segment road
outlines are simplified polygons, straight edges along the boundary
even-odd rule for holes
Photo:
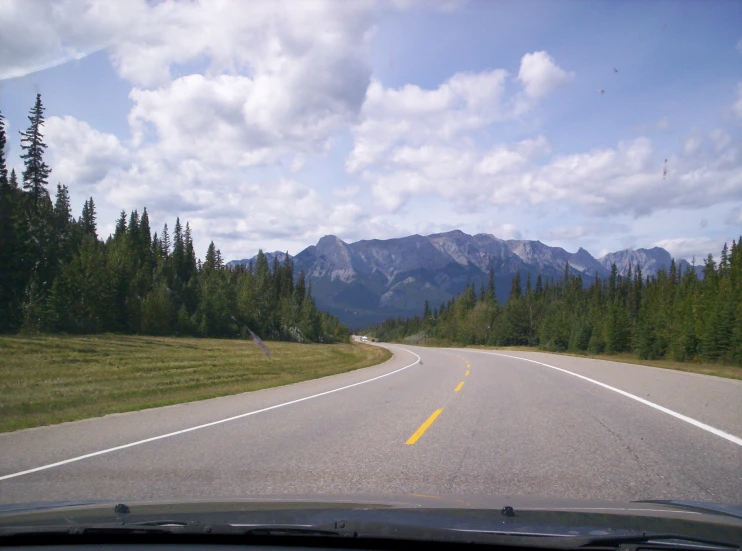
[[[742,382],[641,366],[529,352],[441,349],[388,345],[395,357],[382,365],[321,379],[256,392],[21,431],[0,435],[0,503],[93,499],[139,500],[280,494],[346,493],[462,495],[510,495],[623,500],[670,498],[742,503]]]

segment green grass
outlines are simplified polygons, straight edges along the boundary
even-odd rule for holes
[[[625,353],[610,355],[597,355],[547,351],[539,348],[525,346],[499,347],[477,346],[470,346],[474,348],[507,351],[523,351],[547,353],[603,360],[624,363],[649,366],[668,369],[742,380],[742,367],[713,363],[680,362],[671,360],[648,360],[640,359],[637,354]]]
[[[392,355],[383,348],[357,344],[310,345],[281,342],[266,342],[273,359],[267,358],[252,341],[110,335],[91,336],[0,336],[0,432],[9,431],[114,413],[187,402],[272,387],[344,372],[381,363]]]

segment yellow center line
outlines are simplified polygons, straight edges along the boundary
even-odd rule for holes
[[[444,409],[437,409],[418,429],[406,442],[407,445],[414,445],[422,436],[425,432],[432,424]]]
[[[459,392],[462,388],[464,385],[464,381],[463,381],[456,387],[455,392]]]
[[[471,373],[470,372],[468,369],[465,374],[465,376],[467,376]]]

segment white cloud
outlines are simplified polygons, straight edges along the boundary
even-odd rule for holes
[[[585,227],[580,225],[580,226],[565,227],[553,228],[546,231],[544,237],[549,240],[556,240],[560,241],[565,240],[574,240],[583,237],[587,231]]]
[[[487,224],[484,228],[484,232],[494,235],[494,236],[504,240],[509,240],[511,239],[518,240],[522,238],[522,233],[518,227],[511,223],[506,223],[501,225],[493,224]]]
[[[360,191],[360,186],[354,185],[351,185],[340,188],[337,188],[332,191],[333,195],[340,198],[351,198],[357,195]]]
[[[287,0],[264,3],[230,2],[207,0],[200,2],[161,2],[102,0],[95,2],[68,0],[54,3],[21,0],[0,5],[0,25],[9,32],[0,33],[0,78],[21,74],[71,58],[80,57],[104,44],[110,44],[109,53],[119,75],[136,85],[129,95],[134,103],[129,119],[136,145],[148,138],[156,137],[161,154],[173,157],[211,158],[215,162],[243,166],[275,162],[288,152],[321,153],[329,147],[334,132],[354,121],[363,103],[372,72],[367,61],[367,37],[375,21],[372,1],[342,3],[323,1],[298,3]],[[178,75],[184,71],[204,74]]]
[[[565,84],[574,79],[575,74],[564,70],[557,65],[552,57],[546,51],[539,51],[525,54],[522,59],[518,76],[518,80],[522,85],[525,93],[529,98],[536,99],[542,98],[555,89]]]
[[[465,133],[484,127],[504,117],[502,102],[507,72],[501,69],[477,73],[457,73],[434,90],[423,89],[416,85],[410,84],[398,89],[385,88],[379,81],[373,81],[367,91],[361,114],[362,120],[353,130],[355,147],[347,159],[346,166],[351,173],[356,173],[369,166],[383,161],[390,150],[401,144],[417,145],[432,142],[446,143]]]
[[[543,136],[513,144],[501,144],[481,153],[474,147],[466,148],[444,145],[412,147],[406,146],[397,148],[379,170],[364,172],[364,178],[371,183],[373,195],[381,207],[392,212],[397,211],[409,197],[418,195],[435,194],[447,200],[452,207],[460,212],[471,212],[488,205],[521,202],[524,170],[549,147]]]
[[[524,55],[518,78],[525,90],[510,99],[504,96],[509,76],[506,70],[497,69],[475,73],[456,73],[435,89],[424,89],[412,83],[397,89],[385,88],[379,81],[373,81],[367,92],[361,115],[361,122],[353,128],[354,147],[346,161],[346,169],[352,174],[357,174],[370,185],[378,205],[392,213],[400,209],[409,197],[429,193],[439,194],[461,212],[489,204],[524,201],[523,186],[533,189],[533,172],[542,158],[551,151],[547,140],[541,135],[515,143],[503,143],[488,147],[478,144],[474,134],[522,115],[552,90],[572,79],[573,75],[558,67],[546,51]]]
[[[694,132],[687,136],[684,141],[684,146],[683,146],[685,155],[689,155],[690,156],[694,155],[700,151],[703,141],[698,131],[694,131]]]
[[[204,0],[200,2],[161,2],[102,0],[95,2],[68,0],[52,3],[34,0],[19,0],[0,4],[0,27],[9,32],[0,33],[0,77],[26,73],[42,65],[81,56],[105,42],[120,76],[136,84],[129,95],[134,105],[128,116],[140,172],[146,162],[177,165],[182,159],[208,165],[239,167],[281,163],[297,172],[308,154],[322,154],[330,148],[335,133],[355,121],[365,97],[371,73],[367,58],[367,37],[375,22],[373,1],[339,3],[330,1],[296,2],[289,0],[261,3]],[[93,143],[95,136],[79,136],[76,144]],[[89,176],[103,176],[96,169]],[[79,158],[69,162],[79,165]],[[178,75],[183,71],[196,74]]]
[[[689,238],[680,238],[666,239],[655,242],[653,246],[661,247],[665,249],[675,258],[683,258],[687,260],[696,259],[696,264],[700,264],[709,254],[713,254],[717,261],[723,244],[723,241],[706,237],[691,237]]]
[[[713,130],[709,133],[709,138],[714,144],[717,151],[723,150],[731,143],[732,139],[729,133],[722,129],[718,128]]]
[[[740,150],[738,146],[728,147],[721,156],[710,156],[702,152],[690,157],[670,157],[668,161],[668,177],[662,179],[663,159],[659,158],[648,138],[619,143],[618,147],[556,158],[538,173],[537,178],[550,200],[561,199],[583,207],[592,215],[605,215],[627,213],[644,215],[658,209],[678,207],[698,208],[742,196],[742,171],[740,167]]]
[[[742,82],[737,84],[737,93],[738,97],[734,104],[733,103],[732,109],[737,118],[742,118]]]
[[[11,31],[0,34],[0,79],[84,55],[106,43],[118,74],[135,85],[130,94],[133,105],[128,117],[133,140],[126,144],[71,117],[48,119],[46,130],[54,174],[63,183],[94,187],[96,198],[116,209],[148,207],[152,217],[169,220],[179,214],[191,220],[196,237],[210,231],[239,244],[247,234],[250,240],[290,239],[301,240],[322,231],[338,232],[362,226],[358,207],[347,201],[335,206],[326,203],[316,192],[295,181],[250,171],[246,168],[276,163],[298,172],[309,155],[326,153],[336,133],[355,121],[365,99],[371,73],[366,50],[375,19],[373,1],[342,3],[328,1],[247,3],[214,1],[188,2],[105,1],[92,3],[68,0],[55,3],[25,1],[0,4],[0,26]],[[22,38],[34,37],[32,43],[16,50],[6,48],[6,41],[24,45]]]
[[[217,170],[197,162],[189,163],[184,162],[171,166],[157,160],[147,160],[143,154],[127,172],[113,171],[97,186],[105,203],[129,210],[146,205],[153,220],[168,221],[172,228],[172,220],[177,216],[190,222],[198,249],[203,251],[210,240],[214,240],[227,256],[240,258],[253,249],[290,246],[295,253],[302,244],[315,241],[324,234],[357,235],[368,229],[369,217],[363,208],[349,201],[337,204],[327,201],[315,190],[293,179],[267,177],[263,179],[227,170]]]
[[[631,214],[635,216],[646,215],[658,209],[704,207],[725,201],[742,199],[742,148],[734,142],[719,150],[706,151],[698,144],[688,147],[683,155],[668,158],[668,176],[663,178],[663,161],[647,138],[622,141],[612,148],[602,148],[583,153],[552,155],[545,137],[539,137],[513,144],[499,144],[488,150],[481,150],[474,145],[457,146],[439,145],[400,146],[389,153],[376,169],[363,171],[363,177],[368,182],[379,205],[390,212],[398,211],[410,197],[434,194],[443,198],[458,212],[473,212],[495,204],[508,206],[550,204],[565,206],[592,216]]]
[[[304,166],[306,162],[306,157],[301,154],[297,154],[291,161],[289,168],[291,172],[297,172],[301,170]]]
[[[123,2],[116,0],[99,0],[95,2],[84,2],[77,0],[61,0],[53,2],[42,0],[6,0],[0,4],[0,27],[3,31],[0,35],[0,80],[21,76],[75,59],[79,59],[116,41],[141,18],[146,11],[146,2],[137,0]]]
[[[156,22],[148,21],[142,30],[118,44],[112,54],[121,74],[141,85],[132,90],[130,96],[135,104],[129,116],[136,144],[145,141],[154,132],[160,152],[171,157],[195,157],[226,165],[247,166],[278,162],[279,158],[291,154],[288,164],[298,169],[303,159],[295,154],[321,153],[327,150],[336,131],[354,121],[363,103],[370,80],[370,68],[366,60],[366,35],[373,23],[370,4],[366,2],[339,5],[331,2],[273,2],[265,4],[234,2],[204,2],[173,6],[166,2],[152,9]],[[201,60],[204,55],[211,65],[205,73],[171,77],[178,64]]]
[[[468,0],[392,0],[391,3],[396,9],[417,9],[421,8],[428,9],[432,8],[444,13],[456,11],[468,2]]]
[[[315,153],[326,150],[335,131],[351,120],[359,107],[365,85],[361,81],[354,83],[349,78],[348,87],[357,86],[357,90],[348,89],[335,96],[322,92],[325,84],[316,78],[311,82],[280,83],[234,75],[221,75],[211,79],[197,74],[178,78],[168,86],[155,90],[133,89],[130,95],[135,104],[128,116],[135,143],[144,143],[154,129],[157,147],[163,155],[179,157],[194,157],[225,165],[246,166],[275,162],[282,156],[292,152]]]
[[[207,0],[192,2],[129,0],[74,1],[6,0],[0,7],[0,79],[79,57],[105,46],[120,76],[131,83],[130,144],[70,117],[49,117],[46,129],[55,181],[95,188],[112,207],[147,208],[168,221],[178,213],[191,220],[199,235],[226,239],[223,250],[267,242],[307,242],[326,232],[359,237],[400,235],[408,231],[378,209],[395,213],[411,198],[429,195],[443,198],[447,207],[466,215],[497,205],[552,205],[596,216],[643,215],[660,209],[689,208],[742,200],[742,147],[723,129],[691,135],[674,154],[667,154],[645,137],[587,151],[554,150],[545,136],[523,117],[541,100],[576,78],[543,50],[524,54],[517,76],[502,69],[457,73],[430,90],[411,83],[393,89],[372,78],[366,50],[379,7],[378,2],[282,1],[259,3]],[[313,167],[312,157],[325,155],[345,129],[350,128],[354,146],[345,163],[350,176],[329,200],[301,182],[303,166]],[[593,234],[589,222],[552,229],[554,238]],[[501,123],[520,125],[518,141],[492,141]],[[424,0],[402,0],[390,9],[430,9]],[[513,224],[502,224],[492,232],[518,238],[522,232]],[[742,118],[742,82],[732,111]],[[668,130],[667,117],[653,125],[660,131]],[[265,170],[264,165],[280,165],[290,172]],[[662,179],[662,162],[667,155],[669,175]],[[443,0],[434,7],[445,10],[453,6]],[[517,92],[510,96],[508,85],[515,83]],[[739,223],[739,210],[729,219]]]
[[[126,169],[131,159],[130,153],[115,136],[97,131],[84,122],[69,116],[61,117],[51,116],[45,123],[45,135],[51,156],[50,164],[53,168],[53,179],[69,185],[88,188],[103,179],[110,170],[117,168]]]
[[[728,225],[737,226],[742,226],[742,205],[734,208],[730,211],[728,216],[725,221]]]
[[[50,3],[43,0],[9,0],[0,5],[0,21],[4,30],[0,38],[0,78],[7,78],[80,57],[104,46],[110,46],[110,55],[120,75],[135,84],[146,87],[161,86],[170,81],[177,66],[194,61],[207,64],[210,74],[251,72],[276,75],[300,58],[353,57],[373,23],[373,2],[363,0],[340,4],[331,1],[299,2],[277,0],[266,3],[229,2],[210,0],[198,2],[178,2],[171,0],[153,3],[142,0],[99,0],[92,2],[81,0],[62,0]],[[314,76],[324,78],[321,71]]]

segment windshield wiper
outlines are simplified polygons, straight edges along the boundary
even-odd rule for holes
[[[116,534],[223,534],[253,537],[272,536],[316,536],[320,537],[337,536],[354,536],[355,532],[350,531],[334,530],[324,527],[304,525],[262,524],[251,525],[222,523],[187,522],[178,520],[159,519],[139,522],[117,523],[100,523],[76,525],[8,526],[0,527],[0,538],[14,535],[31,534],[41,535],[48,534],[61,534],[73,536]]]
[[[629,551],[639,547],[643,550],[681,549],[685,550],[692,549],[696,551],[739,551],[740,542],[733,543],[694,538],[682,535],[672,534],[644,534],[635,536],[629,535],[621,536],[617,535],[601,536],[588,538],[581,544],[579,548],[589,549],[593,547],[612,547]]]
[[[346,532],[317,527],[308,526],[286,525],[265,525],[250,528],[239,533],[244,536],[254,536],[258,537],[267,536],[290,537],[353,537],[357,535],[355,532]],[[236,529],[241,528],[241,525],[229,525]]]
[[[119,523],[99,523],[68,526],[13,526],[0,527],[0,544],[4,541],[52,537],[52,542],[86,542],[88,538],[96,542],[107,541],[109,537],[152,538],[196,538],[200,541],[211,536],[235,537],[239,541],[262,542],[299,541],[303,538],[322,539],[349,538],[367,542],[380,541],[438,542],[541,547],[553,549],[583,549],[587,551],[601,549],[615,549],[621,551],[656,550],[739,551],[739,542],[722,541],[696,538],[678,534],[644,533],[591,536],[511,530],[488,530],[451,528],[426,526],[410,523],[370,522],[343,520],[320,524],[249,524],[211,523],[165,519],[157,519],[139,522]]]

